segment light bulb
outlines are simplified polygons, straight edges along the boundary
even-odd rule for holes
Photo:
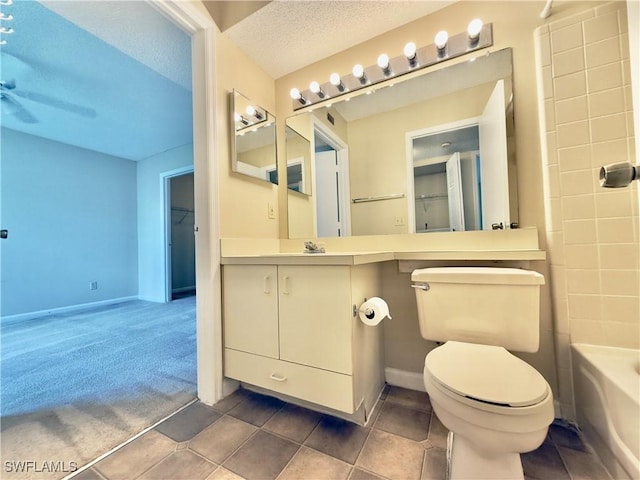
[[[476,18],[469,23],[467,30],[468,35],[470,40],[474,41],[478,39],[481,31],[483,27],[483,23],[481,19]]]
[[[337,73],[332,73],[330,76],[329,80],[331,84],[337,88],[340,92],[344,92],[345,90],[345,86],[341,79],[339,74]]]
[[[411,59],[415,57],[416,55],[417,47],[416,49],[416,44],[413,42],[408,42],[404,47],[403,52],[407,59]]]
[[[408,61],[411,68],[416,67],[417,63],[417,50],[415,42],[408,42],[404,47],[403,52]]]
[[[236,112],[234,112],[234,121],[237,122],[241,121],[241,117],[242,118],[240,114]]]
[[[299,90],[300,89],[293,87],[290,91],[290,95],[292,99],[297,100],[303,105],[304,105],[308,102],[307,101],[302,95]]]
[[[388,68],[389,66],[389,59],[388,55],[383,53],[382,55],[381,53],[377,59],[377,65],[383,70]]]
[[[246,107],[246,113],[251,116],[254,116],[256,112],[255,108],[252,106],[250,105]]]
[[[324,98],[325,94],[323,90],[321,89],[320,84],[316,81],[312,81],[310,84],[309,88],[311,92],[317,94],[320,98]]]
[[[442,30],[437,33],[434,39],[435,44],[438,50],[443,50],[446,46],[448,39],[448,34],[446,31]]]
[[[361,85],[365,85],[367,82],[367,78],[364,72],[364,67],[360,64],[356,64],[353,68],[352,73],[355,77],[359,79]]]

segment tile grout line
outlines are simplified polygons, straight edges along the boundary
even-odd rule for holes
[[[69,480],[92,467],[100,461],[119,450],[153,429],[161,423],[185,409],[198,401],[198,398],[195,398],[189,402],[145,429],[96,458],[74,472],[62,478],[62,480]],[[99,472],[101,476],[106,477]]]

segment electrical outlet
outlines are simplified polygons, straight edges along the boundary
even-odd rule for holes
[[[401,226],[405,225],[405,221],[403,216],[396,216],[395,219],[395,226]]]
[[[269,202],[268,205],[268,218],[271,219],[275,219],[276,217],[276,212],[273,203]]]
[[[98,282],[96,281],[91,281],[89,284],[89,290],[97,290],[98,288]]]

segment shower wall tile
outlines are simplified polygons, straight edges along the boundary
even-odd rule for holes
[[[598,239],[600,243],[610,244],[631,243],[638,243],[636,231],[632,220],[628,217],[620,217],[618,218],[609,218],[597,219]]]
[[[607,269],[626,269],[630,268],[639,269],[640,251],[637,244],[633,243],[628,243],[626,244],[620,243],[614,244],[603,244],[599,245],[599,255],[602,268]]]
[[[614,113],[625,111],[626,107],[624,92],[622,87],[606,90],[589,95],[588,105],[589,111],[592,117],[602,116],[616,114]]]
[[[585,170],[578,170],[560,173],[560,184],[562,197],[576,195],[582,195],[594,193],[595,188],[593,176],[591,169]]]
[[[586,120],[589,118],[588,103],[586,96],[572,98],[558,102],[555,105],[556,110],[555,114],[555,118],[559,124],[570,122],[574,122],[582,120]],[[624,102],[624,96],[620,88],[621,98],[622,102]],[[554,112],[551,108],[551,114]]]
[[[559,125],[557,128],[558,140],[558,147],[561,148],[588,144],[590,140],[589,123],[588,121],[581,121]]]
[[[596,143],[590,146],[591,154],[591,166],[597,168],[606,163],[615,163],[629,160],[628,159],[627,139],[618,139],[612,141]]]
[[[619,33],[617,11],[615,11],[610,13],[598,16],[587,20],[583,23],[584,27],[584,40],[586,44],[589,44],[613,37],[617,38]]]
[[[580,48],[577,48],[552,55],[553,74],[555,78],[583,71],[585,67],[585,54],[581,45]]]
[[[634,211],[633,204],[637,205],[637,195],[635,199],[630,190],[624,189],[615,189],[614,191],[603,193],[596,195],[595,205],[596,209],[595,213],[599,218],[620,217],[631,217]]]
[[[583,32],[582,25],[579,23],[570,25],[564,28],[559,29],[551,33],[551,50],[554,54],[557,53],[577,48],[582,48],[583,44]]]
[[[595,196],[592,194],[584,194],[582,195],[563,196],[561,199],[563,218],[565,220],[590,219],[595,215]]]
[[[579,244],[593,244],[597,242],[596,223],[595,219],[587,219],[583,220],[576,220],[566,221],[563,223],[564,227],[564,240],[566,245]]]
[[[565,171],[578,170],[591,167],[591,149],[589,145],[581,145],[577,147],[559,149],[557,152],[561,171]]]
[[[556,100],[561,100],[577,96],[581,96],[587,93],[586,73],[583,71],[557,78],[554,78],[554,92]]]
[[[587,68],[593,68],[615,62],[619,62],[622,58],[619,38],[611,38],[605,40],[587,45],[585,55]]]
[[[603,189],[599,183],[599,172],[602,165],[635,159],[635,151],[626,6],[624,2],[612,2],[551,23],[539,29],[540,34],[535,37],[539,74],[544,94],[541,116],[544,120],[545,147],[542,161],[545,177],[546,234],[550,266],[551,294],[558,367],[559,397],[562,414],[570,420],[575,418],[570,362],[570,344],[578,342],[640,348],[640,226],[637,183],[626,189]]]
[[[599,142],[625,138],[627,137],[627,122],[625,113],[619,113],[614,115],[610,115],[605,117],[597,117],[591,119],[591,133],[593,142]]]
[[[566,245],[565,252],[566,265],[568,269],[598,269],[601,264],[598,253],[598,246],[594,244],[592,245]]]
[[[640,314],[640,304],[638,296],[622,296],[620,295],[612,296],[602,295],[603,319],[604,321],[613,323],[617,322],[622,323],[628,323],[633,324]]]

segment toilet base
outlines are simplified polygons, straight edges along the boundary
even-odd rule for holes
[[[524,480],[524,475],[520,455],[516,453],[507,453],[494,457],[487,457],[476,451],[471,443],[463,437],[449,432],[447,444],[447,480],[467,480],[471,478],[478,480]]]

